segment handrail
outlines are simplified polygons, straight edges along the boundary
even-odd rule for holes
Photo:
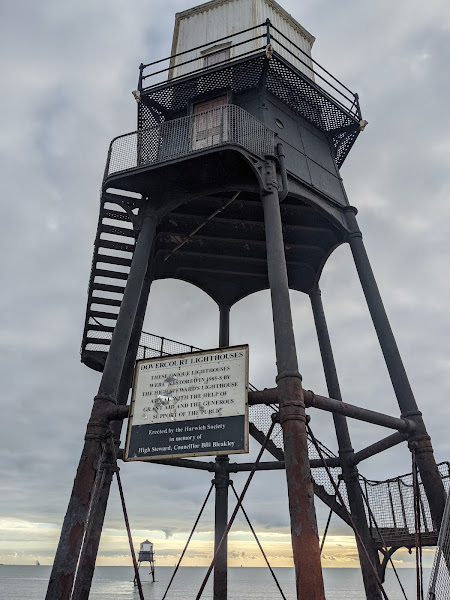
[[[150,63],[145,64],[141,63],[139,67],[140,71],[138,83],[138,90],[142,92],[142,82],[149,77],[151,77],[167,71],[170,78],[170,72],[174,69],[191,62],[198,61],[198,57],[190,61],[183,62],[176,65],[171,65],[174,59],[184,55],[201,49],[212,45],[208,42],[198,46]],[[143,70],[149,67],[168,60],[170,61],[169,67],[154,72],[147,75],[143,75]],[[243,30],[233,35],[241,35],[267,25],[264,23]],[[234,36],[227,35],[214,41],[215,44],[229,39]],[[245,43],[253,39],[257,39],[258,35],[256,38],[249,38]],[[234,48],[237,44],[229,46]],[[197,71],[197,70],[190,72],[191,74]],[[266,36],[265,33],[261,38]],[[246,53],[241,56],[249,53]]]
[[[335,81],[344,88],[351,94],[354,96],[355,94],[347,87],[335,77],[314,59],[298,46],[284,34],[274,26],[271,24],[271,28],[275,30],[278,33],[309,59],[313,63],[321,69]]]
[[[330,87],[343,97],[350,102],[354,102],[354,98],[350,98],[342,92],[336,87],[332,84],[327,81],[320,73],[314,72],[314,75],[322,80]],[[276,42],[279,46],[285,50],[290,54],[298,61],[307,68],[312,69],[304,61],[297,57],[285,46],[279,42],[274,38],[271,39]],[[348,88],[342,84],[341,84],[347,91]],[[334,100],[340,102],[336,98]],[[308,56],[305,52],[304,55]],[[351,91],[350,93],[355,96]],[[334,80],[334,77],[332,76]]]
[[[157,64],[166,60],[175,58],[183,55],[190,52],[195,51],[208,46],[211,46],[211,41],[206,43],[198,46],[181,52],[170,56],[166,58],[160,59],[151,63],[146,64],[141,66],[144,68]],[[213,41],[216,45],[219,42],[227,40],[235,35],[239,35],[253,30],[266,25],[267,24],[263,23],[252,27],[238,32],[232,36],[229,35],[218,39]]]
[[[200,61],[198,56],[194,58],[164,69],[159,70],[152,73],[141,78],[143,82],[146,78],[154,76],[170,70],[184,66],[191,63]],[[259,52],[265,48],[258,48],[241,54],[239,56],[240,59],[244,56],[258,52]],[[236,47],[248,43],[249,40],[245,40],[238,43],[231,47]],[[217,66],[218,64],[229,63],[231,59],[225,59],[217,63],[213,66]],[[203,66],[202,68],[194,70],[189,72],[189,76],[196,72],[205,70]],[[256,40],[265,37],[265,34],[263,35],[252,38],[252,40]],[[218,51],[212,52],[211,55],[220,53],[219,49]],[[181,54],[185,54],[186,52],[184,52]],[[162,60],[168,60],[167,58]],[[192,52],[189,50],[188,52]]]
[[[238,145],[258,156],[262,157],[275,152],[275,136],[274,132],[245,110],[232,104],[228,104],[216,108],[185,117],[166,121],[154,127],[143,129],[115,137],[110,144],[105,171],[105,179],[113,174],[151,165],[192,154],[202,150],[226,144]]]
[[[144,87],[144,82],[158,75],[167,72],[171,82],[175,82],[188,76],[211,69],[213,67],[204,67],[193,69],[179,75],[173,76],[175,70],[190,64],[198,63],[202,57],[198,55],[193,58],[174,64],[176,59],[191,53],[227,40],[231,41],[245,34],[263,28],[263,33],[251,36],[230,45],[228,48],[235,49],[264,38],[266,46],[254,48],[248,51],[235,54],[215,64],[215,68],[235,62],[243,57],[260,53],[276,51],[278,47],[283,51],[299,63],[302,76],[308,79],[316,87],[320,89],[334,100],[346,111],[359,119],[361,118],[358,94],[354,93],[344,84],[275,26],[267,18],[265,22],[257,25],[217,39],[153,62],[139,65],[140,70],[138,86],[139,91],[150,90],[162,83],[160,82],[151,84]],[[331,90],[349,102],[348,106],[314,82],[315,76]],[[148,68],[166,61],[170,61],[169,66],[149,73],[143,72]],[[273,36],[273,32],[288,42],[293,49],[288,48],[282,41]],[[218,53],[222,50],[218,50],[214,53]]]

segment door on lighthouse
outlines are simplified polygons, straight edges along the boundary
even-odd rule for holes
[[[228,103],[227,97],[224,96],[200,103],[195,104],[193,108],[193,133],[192,146],[194,150],[201,149],[219,144],[228,140],[228,113],[226,107]]]

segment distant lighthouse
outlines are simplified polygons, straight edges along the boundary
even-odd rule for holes
[[[140,547],[138,559],[138,568],[142,562],[150,562],[150,572],[152,576],[152,581],[155,582],[155,567],[154,558],[153,543],[147,539],[139,545]],[[136,578],[135,583],[136,585]]]

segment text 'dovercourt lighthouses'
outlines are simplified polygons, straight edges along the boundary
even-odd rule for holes
[[[248,433],[273,455],[274,461],[258,463],[258,469],[285,468],[298,599],[317,600],[325,598],[314,501],[316,495],[354,529],[367,599],[383,599],[384,570],[392,553],[401,546],[415,547],[412,488],[419,496],[426,544],[435,544],[444,509],[446,472],[435,463],[431,444],[399,354],[366,253],[353,206],[349,205],[339,170],[364,125],[357,96],[310,57],[314,38],[274,0],[214,0],[176,15],[171,57],[141,66],[137,90],[138,130],[112,140],[104,175],[82,346],[82,362],[102,373],[49,584],[47,600],[88,598],[110,486],[117,459],[154,461],[214,472],[215,518],[214,600],[227,599],[227,550],[229,473],[247,470],[253,475],[255,464],[230,462],[230,454],[248,451]],[[349,244],[399,406],[399,415],[393,416],[343,403],[319,289],[320,274],[331,252],[343,243]],[[175,278],[193,284],[213,298],[218,307],[218,348],[204,352],[193,348],[167,349],[143,338],[142,327],[152,280]],[[248,386],[248,346],[230,347],[229,332],[230,309],[242,298],[268,288],[271,295],[277,371],[276,386],[260,392]],[[302,388],[293,329],[289,288],[309,295],[328,389],[324,397]],[[401,477],[393,485],[364,486],[358,463],[400,443],[414,453],[417,487],[404,485]],[[307,408],[332,412],[340,455],[323,454],[311,430],[315,412]],[[394,433],[357,452],[352,448],[347,417],[390,428]],[[191,392],[176,386],[194,363],[215,372],[218,381],[207,390]],[[375,514],[376,496],[389,497],[384,514]],[[158,433],[159,448],[141,441],[149,431]],[[123,420],[129,423],[125,449],[118,447]],[[161,384],[154,389],[147,376],[152,368]],[[173,422],[184,435],[182,445],[173,435]],[[195,460],[198,455],[216,455],[215,463]],[[274,427],[283,435],[269,439]],[[133,399],[128,402],[134,373]]]

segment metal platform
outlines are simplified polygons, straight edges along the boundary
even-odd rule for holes
[[[263,78],[267,90],[328,135],[334,148],[336,164],[340,168],[360,132],[361,113],[358,96],[290,40],[270,22],[265,22],[244,32],[237,32],[230,36],[216,41],[222,43],[240,36],[239,44],[231,44],[230,48],[235,50],[234,56],[209,68],[195,69],[196,61],[184,61],[183,53],[164,58],[141,67],[138,89],[141,99],[139,110],[139,129],[145,129],[159,122],[175,118],[179,112],[184,110],[193,96],[213,90],[228,89],[237,94],[258,86],[258,82]],[[177,67],[193,64],[191,71],[179,77],[173,77],[176,62]],[[260,40],[258,49],[248,51],[249,42]],[[168,76],[169,80],[162,83],[153,83],[162,76]],[[269,46],[270,60],[266,61]],[[249,35],[241,40],[243,34]],[[289,59],[284,58],[281,53],[285,54]]]

